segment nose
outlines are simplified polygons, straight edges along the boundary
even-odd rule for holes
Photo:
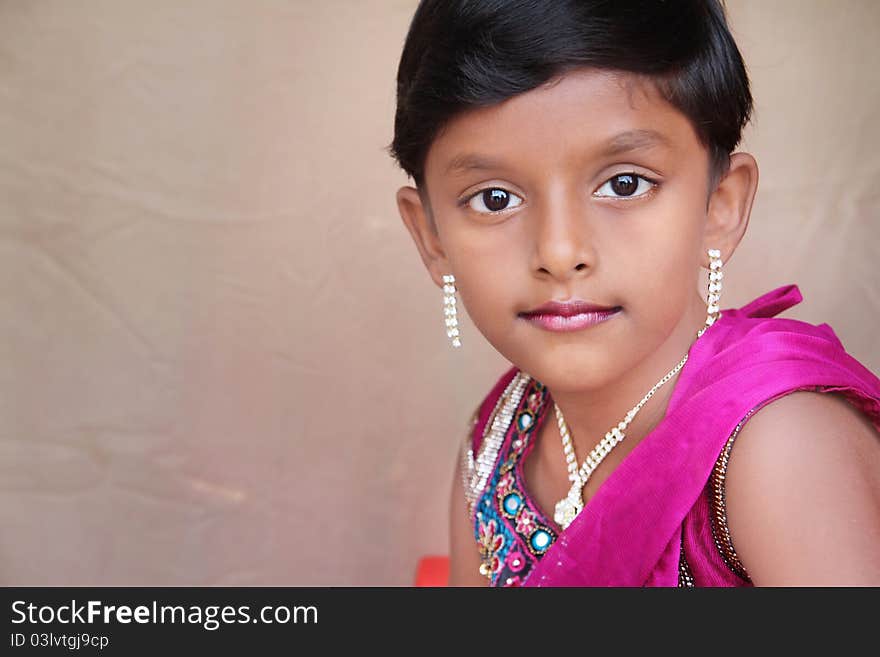
[[[550,198],[537,209],[532,224],[534,228],[534,254],[533,269],[539,276],[547,276],[562,280],[566,280],[576,275],[586,274],[595,264],[595,243],[591,227],[581,204],[571,195],[556,194],[555,198]]]

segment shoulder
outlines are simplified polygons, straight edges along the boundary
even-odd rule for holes
[[[784,395],[758,410],[744,426],[736,443],[736,451],[741,457],[748,453],[761,457],[759,463],[777,464],[781,458],[789,462],[809,464],[818,456],[837,454],[839,459],[860,455],[864,457],[877,456],[880,436],[868,417],[849,402],[843,394],[825,393],[801,390]],[[755,435],[765,437],[769,433],[773,439],[754,439]]]
[[[737,553],[755,583],[769,585],[820,584],[880,584],[880,496],[880,436],[868,418],[839,394],[798,391],[781,397],[757,411],[743,427],[731,450],[726,486],[728,524]]]

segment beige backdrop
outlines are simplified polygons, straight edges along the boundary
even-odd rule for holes
[[[420,555],[447,551],[447,502],[454,458],[467,416],[506,364],[464,323],[464,349],[454,353],[445,340],[441,293],[431,285],[397,215],[393,193],[406,179],[383,150],[391,138],[397,58],[416,3],[412,0],[259,1],[126,1],[0,0],[0,550],[0,584],[189,585],[406,585]],[[785,315],[832,325],[851,353],[877,373],[880,360],[875,344],[879,319],[880,89],[877,66],[880,3],[870,1],[730,0],[731,22],[753,77],[758,113],[745,142],[760,162],[762,178],[749,233],[727,269],[724,306],[738,305],[776,286],[797,281],[806,301]]]

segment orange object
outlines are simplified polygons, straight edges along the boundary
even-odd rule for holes
[[[427,556],[421,558],[418,562],[416,571],[415,584],[416,587],[444,587],[448,586],[449,576],[449,558],[446,556]]]

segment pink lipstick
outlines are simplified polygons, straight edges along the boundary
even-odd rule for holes
[[[574,299],[563,302],[557,301],[551,301],[526,312],[520,313],[519,316],[540,328],[556,332],[565,332],[581,330],[608,320],[623,309],[619,306],[613,307],[603,306],[586,301]]]

